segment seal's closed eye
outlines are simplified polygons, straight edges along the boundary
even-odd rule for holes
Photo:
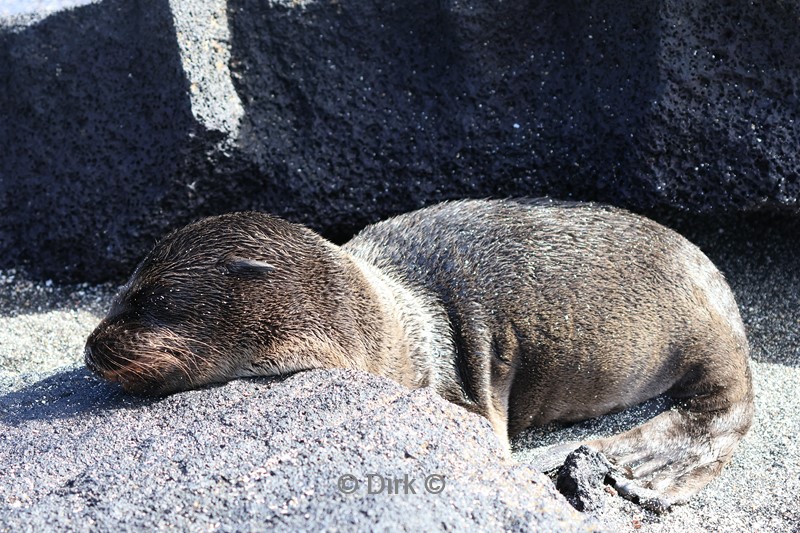
[[[231,257],[222,263],[221,267],[225,272],[237,275],[250,276],[257,276],[269,273],[275,270],[275,266],[265,262],[253,259],[249,259],[238,257]]]

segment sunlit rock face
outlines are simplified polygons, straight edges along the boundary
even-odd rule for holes
[[[800,7],[791,1],[758,5],[724,2],[603,2],[576,8],[560,2],[291,1],[155,0],[144,9],[131,2],[108,0],[97,2],[40,2],[41,10],[21,15],[5,11],[0,30],[0,76],[4,80],[0,117],[0,268],[24,265],[35,277],[96,280],[124,277],[153,241],[168,229],[207,214],[257,208],[308,224],[340,242],[366,223],[447,198],[540,195],[609,202],[660,218],[670,212],[764,211],[798,213],[800,112],[796,91],[800,57],[796,28]]]

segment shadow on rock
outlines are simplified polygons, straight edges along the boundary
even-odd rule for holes
[[[122,409],[144,409],[171,398],[170,403],[186,395],[202,394],[202,390],[210,390],[225,386],[225,384],[212,384],[199,391],[191,391],[170,396],[152,397],[135,395],[125,392],[120,385],[107,382],[94,375],[84,367],[59,372],[18,390],[0,396],[0,416],[4,423],[14,425],[27,420],[61,419],[75,417],[90,413],[97,413]],[[271,378],[250,378],[241,381],[268,385],[284,381],[288,376]]]
[[[54,374],[19,390],[7,393],[0,397],[0,416],[4,423],[15,425],[28,420],[63,418],[70,418],[94,411],[131,408],[146,406],[158,401],[158,399],[131,396],[123,391],[118,385],[105,382],[94,376],[85,368],[76,368]]]

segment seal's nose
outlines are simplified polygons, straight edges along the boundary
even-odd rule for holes
[[[100,369],[97,364],[93,359],[92,348],[90,342],[87,342],[84,351],[84,361],[87,367],[92,371],[99,374],[100,373]]]

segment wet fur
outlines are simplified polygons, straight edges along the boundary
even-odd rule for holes
[[[753,402],[746,335],[732,294],[721,274],[698,249],[676,233],[645,218],[606,206],[545,201],[465,201],[440,204],[370,226],[340,249],[307,229],[261,213],[238,213],[203,220],[170,234],[147,256],[117,298],[113,309],[87,341],[86,363],[101,374],[139,392],[166,393],[249,375],[270,375],[313,368],[353,367],[390,377],[409,387],[431,386],[445,398],[488,418],[503,441],[528,427],[555,421],[576,421],[616,411],[666,392],[678,401],[677,407],[622,435],[590,442],[631,475],[633,482],[619,481],[620,488],[657,511],[688,498],[717,475],[752,422]]]

